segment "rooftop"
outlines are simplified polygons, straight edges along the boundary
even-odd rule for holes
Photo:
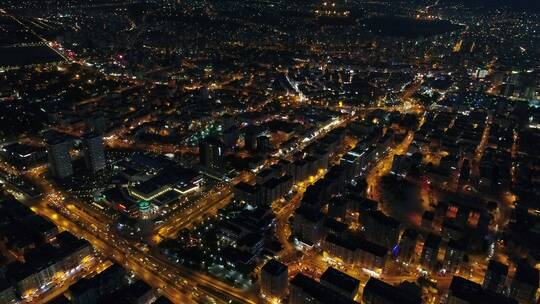
[[[360,281],[350,276],[343,272],[331,267],[329,267],[323,274],[320,279],[321,283],[324,281],[339,288],[347,291],[352,293],[358,290],[360,283]]]
[[[274,276],[277,276],[287,271],[287,266],[278,261],[274,259],[270,259],[262,268],[262,272],[268,273]]]
[[[307,294],[321,303],[344,304],[356,304],[358,303],[345,297],[335,292],[329,288],[323,285],[311,278],[299,272],[290,282],[291,286],[294,286],[301,289],[305,293]]]
[[[383,303],[402,304],[418,304],[422,303],[422,299],[416,295],[410,294],[398,287],[389,284],[385,282],[375,278],[371,277],[364,288],[363,292],[365,297],[370,294],[375,294],[380,297],[387,301]]]

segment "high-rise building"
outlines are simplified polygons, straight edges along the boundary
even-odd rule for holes
[[[245,149],[251,151],[255,151],[257,148],[257,137],[259,136],[260,132],[259,127],[255,126],[249,126],[244,129],[244,144]]]
[[[265,135],[260,135],[262,136],[258,136],[256,142],[257,150],[264,153],[269,151],[271,147],[270,146],[270,139],[269,137]]]
[[[281,263],[276,260],[272,259],[263,266],[261,270],[261,292],[262,296],[271,300],[279,300],[285,298],[287,293],[288,281],[288,270],[287,266]]]
[[[229,150],[233,149],[236,145],[239,138],[239,134],[238,130],[234,127],[223,132],[222,136],[222,140],[225,148]]]
[[[222,116],[222,130],[225,132],[232,128],[232,127],[236,125],[235,118],[235,117],[229,114],[226,114]]]
[[[423,248],[420,258],[420,264],[431,271],[435,271],[436,269],[438,253],[440,248],[441,238],[440,236],[433,234],[429,234],[426,239]]]
[[[510,289],[510,297],[516,300],[521,304],[527,304],[534,303],[536,295],[537,290],[539,285],[539,270],[534,268],[526,262],[521,262],[517,264],[516,270]]]
[[[452,274],[457,272],[464,258],[466,249],[466,243],[463,241],[450,240],[447,246],[443,262],[443,267],[447,272]]]
[[[106,128],[106,124],[105,117],[102,115],[97,115],[97,116],[86,119],[85,123],[86,125],[86,132],[89,133],[103,134],[105,132]]]
[[[494,260],[490,260],[485,275],[483,283],[483,288],[489,290],[499,293],[503,292],[505,288],[505,285],[508,273],[508,266],[504,264]]]
[[[411,228],[406,228],[401,237],[399,245],[397,254],[400,261],[407,263],[413,261],[418,240],[418,235],[419,235],[417,231]]]
[[[47,147],[49,165],[52,175],[56,178],[63,179],[68,177],[73,174],[73,167],[71,161],[71,157],[69,153],[70,143],[64,139],[58,138],[48,142]]]
[[[103,140],[101,135],[98,135],[94,133],[89,133],[91,134],[86,134],[83,138],[83,142],[84,156],[87,169],[93,173],[95,173],[104,169],[106,164]]]
[[[222,142],[217,139],[213,137],[209,137],[202,140],[199,144],[199,152],[200,164],[207,169],[212,170],[220,170],[222,167],[224,152],[224,148]]]

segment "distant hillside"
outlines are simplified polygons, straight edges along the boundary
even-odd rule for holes
[[[450,4],[458,2],[471,7],[482,7],[495,9],[496,8],[504,8],[520,10],[524,10],[526,11],[540,13],[540,0],[441,0],[441,3],[445,3]]]

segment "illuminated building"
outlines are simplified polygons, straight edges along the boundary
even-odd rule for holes
[[[323,227],[325,236],[326,235],[333,234],[339,237],[344,236],[348,233],[348,225],[342,222],[337,220],[334,218],[327,217],[324,222]]]
[[[49,164],[49,167],[53,176],[57,178],[62,179],[69,177],[73,174],[73,169],[71,161],[71,157],[69,153],[70,143],[63,139],[56,139],[48,142],[47,148]]]
[[[395,155],[393,159],[391,170],[391,173],[398,176],[402,177],[406,177],[411,168],[413,164],[412,162],[412,158],[405,155]]]
[[[152,204],[150,202],[146,201],[141,201],[138,203],[139,213],[141,218],[150,218],[153,212]]]
[[[17,166],[30,166],[38,164],[46,160],[47,154],[45,149],[24,144],[18,143],[14,143],[3,146],[0,152],[5,155],[9,162]]]
[[[210,137],[203,140],[199,143],[199,158],[201,166],[208,170],[214,171],[218,171],[222,169],[224,152],[224,146],[222,142],[215,138]]]
[[[443,262],[443,268],[448,273],[452,274],[458,272],[460,265],[462,262],[466,253],[466,244],[462,241],[450,240],[447,245],[445,254]]]
[[[437,235],[433,234],[429,234],[425,240],[424,244],[420,258],[420,264],[427,269],[434,271],[436,270],[437,260],[438,255],[441,241],[441,237]]]
[[[342,161],[351,164],[353,167],[353,171],[354,175],[359,175],[367,171],[371,163],[376,156],[376,151],[375,147],[370,145],[358,144],[354,149],[350,151],[342,157]]]
[[[84,156],[87,169],[91,172],[95,173],[104,169],[106,164],[105,154],[102,136],[94,134],[88,134],[83,137],[83,142]]]
[[[345,264],[357,266],[381,273],[384,269],[387,257],[388,249],[370,241],[351,235],[339,237],[330,233],[325,239],[322,245],[325,253],[331,258],[336,258],[340,260]]]
[[[156,290],[142,280],[136,280],[136,281],[123,287],[119,290],[110,294],[101,297],[99,303],[127,303],[142,304],[153,303],[157,298],[158,294]],[[122,299],[125,301],[120,301],[117,299]]]
[[[414,260],[415,252],[418,240],[419,235],[417,231],[411,228],[406,228],[401,237],[398,249],[398,254],[399,260],[406,263],[410,263]]]
[[[293,185],[293,180],[291,175],[285,175],[278,178],[273,178],[267,181],[260,186],[263,192],[263,201],[259,203],[265,205],[269,205],[273,202],[284,196],[288,192],[289,192]]]
[[[17,262],[13,262],[7,266],[7,276],[13,283],[20,295],[29,295],[52,284],[54,280],[80,267],[83,262],[83,260],[93,255],[93,249],[87,241],[79,239],[68,232],[62,232],[56,238],[57,247],[50,244],[46,244],[31,251],[25,255],[25,263]]]
[[[288,270],[287,266],[281,263],[276,260],[272,259],[263,266],[261,270],[261,277],[260,281],[261,287],[261,292],[264,298],[275,299],[284,299],[287,293],[288,281]]]
[[[257,184],[261,184],[266,182],[272,178],[276,177],[277,173],[278,173],[277,170],[274,170],[270,168],[266,169],[264,169],[257,174],[256,177],[256,182]]]
[[[182,168],[176,167],[174,168],[168,168],[164,169],[156,175],[149,179],[141,182],[129,183],[128,190],[129,194],[139,200],[144,200],[154,202],[154,200],[160,201],[160,197],[167,194],[172,191],[180,195],[185,196],[200,189],[200,185],[203,180],[201,175],[195,171]]]
[[[433,229],[433,224],[435,217],[435,213],[432,211],[424,211],[424,213],[422,215],[421,222],[421,226],[426,229],[431,230],[429,229]]]
[[[344,219],[346,215],[347,211],[348,204],[346,199],[341,197],[334,197],[329,201],[328,212],[328,216],[331,217],[335,218]]]
[[[236,128],[232,128],[228,130],[223,132],[222,136],[222,140],[224,144],[224,147],[228,150],[232,149],[237,144],[239,137],[239,133],[237,129]]]
[[[257,179],[261,182],[254,185],[242,182],[234,186],[234,195],[236,200],[247,203],[254,206],[256,205],[267,206],[285,195],[292,188],[293,184],[292,176],[288,175],[284,175],[278,178],[274,177],[275,175],[270,173],[266,170],[260,172],[265,176],[257,176]]]
[[[262,193],[260,185],[256,184],[257,185],[253,185],[243,182],[241,182],[234,186],[234,196],[236,200],[241,201],[248,203],[252,205],[256,205],[260,201],[262,201]]]
[[[292,167],[292,171],[295,183],[301,182],[307,179],[308,175],[308,163],[304,160],[297,160],[293,162]]]

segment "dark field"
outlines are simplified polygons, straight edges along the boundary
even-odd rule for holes
[[[24,47],[0,47],[0,67],[5,67],[22,66],[36,64],[41,64],[60,61],[64,59],[48,47],[46,46],[26,46]]]
[[[23,27],[12,19],[8,17],[0,15],[0,47],[10,46],[23,44],[27,44],[38,43],[40,40],[33,34],[24,29]]]
[[[439,20],[418,20],[410,18],[394,17],[379,17],[363,20],[363,22],[367,28],[376,34],[391,36],[413,37],[437,35],[462,29],[462,26],[454,24],[447,21]]]

